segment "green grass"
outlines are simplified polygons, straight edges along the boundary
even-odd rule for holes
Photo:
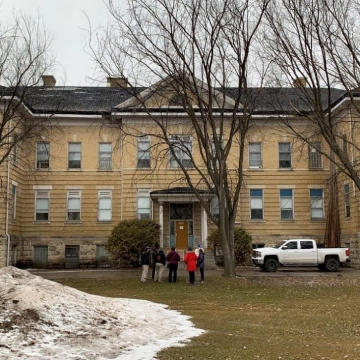
[[[360,280],[354,278],[336,277],[300,278],[261,278],[251,281],[243,278],[231,279],[214,276],[207,279],[204,285],[191,287],[186,284],[185,277],[175,284],[146,282],[142,284],[137,278],[60,280],[59,282],[86,292],[103,296],[143,299],[166,304],[170,307],[192,317],[193,324],[207,331],[204,335],[194,338],[186,347],[175,347],[166,349],[157,355],[160,360],[210,359],[223,360],[237,359],[246,360],[299,359],[303,360],[320,359],[360,359]]]

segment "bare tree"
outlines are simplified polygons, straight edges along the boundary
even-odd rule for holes
[[[96,47],[91,37],[89,42],[93,57],[100,69],[109,75],[118,74],[133,79],[149,80],[156,83],[147,90],[134,95],[133,99],[124,104],[125,108],[141,109],[154,123],[152,136],[158,138],[157,143],[177,164],[184,181],[192,190],[206,210],[209,217],[218,227],[222,238],[225,267],[224,276],[235,277],[234,246],[234,229],[241,187],[243,183],[243,164],[245,140],[250,127],[251,111],[248,102],[248,80],[251,73],[252,48],[255,36],[269,1],[265,0],[259,2],[228,0],[129,0],[127,12],[120,11],[119,3],[109,0],[108,8],[114,22],[96,36]],[[153,116],[152,105],[147,100],[150,93],[158,95],[159,106],[163,98],[174,107],[179,107],[186,115],[181,121],[184,131],[195,139],[196,152],[192,152],[186,137],[179,137],[174,141],[170,107],[168,114]],[[219,202],[220,218],[214,217],[211,205],[202,195],[204,190],[216,196]],[[186,154],[187,164],[179,155],[180,151]],[[95,34],[90,30],[90,36]]]
[[[351,135],[357,133],[358,123],[356,119],[359,108],[357,96],[360,85],[360,38],[359,34],[360,26],[360,2],[356,0],[344,0],[340,1],[332,0],[274,0],[267,10],[266,15],[267,25],[265,29],[263,38],[264,50],[263,56],[273,64],[274,74],[273,80],[277,84],[291,84],[297,79],[297,95],[302,103],[302,108],[293,102],[293,112],[307,120],[306,132],[292,125],[292,120],[283,122],[289,132],[297,138],[310,145],[320,138],[325,140],[332,153],[316,148],[335,165],[336,172],[342,172],[352,180],[360,190],[360,174],[358,168],[360,161],[360,145],[355,137]],[[346,97],[350,100],[348,120],[352,127],[350,137],[338,115],[338,109],[331,108],[335,100]]]
[[[32,19],[20,13],[14,14],[14,18],[10,25],[0,24],[0,138],[0,165],[9,159],[10,155],[13,154],[13,159],[18,156],[20,162],[20,151],[21,145],[25,139],[28,140],[35,136],[39,136],[44,133],[44,117],[40,117],[37,121],[35,117],[28,121],[24,121],[29,115],[23,102],[26,98],[26,103],[35,104],[38,98],[38,94],[32,90],[34,86],[40,84],[41,76],[51,69],[54,64],[54,60],[50,52],[50,38],[40,18]]]

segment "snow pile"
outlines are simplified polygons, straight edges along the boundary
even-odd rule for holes
[[[163,348],[182,345],[192,337],[198,336],[205,332],[194,327],[188,317],[176,311],[167,309],[167,305],[157,304],[148,301],[140,300],[101,297],[87,294],[72,288],[50,281],[13,267],[0,268],[0,359],[18,359],[71,359],[82,360],[121,359],[144,360],[155,359],[155,354]]]

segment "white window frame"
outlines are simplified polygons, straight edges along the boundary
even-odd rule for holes
[[[322,164],[321,144],[321,143],[322,142],[314,142],[308,145],[308,149],[309,155],[308,153],[309,167],[311,169],[320,169],[323,167]]]
[[[66,221],[71,222],[81,221],[81,190],[68,190],[67,193],[67,200],[66,217]],[[78,214],[78,216],[75,216],[75,214]],[[77,218],[73,218],[75,217],[79,217]]]
[[[98,169],[101,170],[112,170],[112,144],[108,142],[102,142],[104,143],[99,143],[99,160]]]
[[[68,145],[68,169],[81,169],[82,155],[82,144],[78,142],[69,142]],[[77,162],[79,166],[73,166],[75,165],[70,163],[72,162]]]
[[[249,145],[249,168],[252,169],[261,169],[262,167],[262,143],[260,142],[250,142]],[[255,159],[253,158],[255,155]],[[255,148],[258,147],[257,149]]]
[[[138,219],[151,219],[151,207],[150,190],[148,189],[138,189],[137,194],[137,212],[136,214]]]
[[[36,144],[36,169],[49,169],[50,165],[50,143],[48,142],[41,142]]]
[[[280,201],[280,219],[285,221],[290,220],[294,220],[294,190],[292,189],[285,188],[283,189],[279,189]],[[289,194],[284,194],[284,192],[291,192],[291,196],[287,195]],[[291,216],[285,216],[285,214],[289,214]]]
[[[151,147],[150,138],[148,135],[146,135],[138,137],[137,142],[137,168],[151,168],[151,150],[150,152]]]
[[[311,189],[309,189],[310,197],[311,218],[313,220],[323,220],[324,218],[324,193],[323,189],[315,188]],[[321,192],[321,195],[316,194],[317,192]]]
[[[185,168],[193,168],[193,165],[191,157],[188,153],[192,154],[192,137],[187,135],[172,135],[170,139],[171,145],[177,157]],[[170,168],[179,168],[180,166],[176,159],[173,155],[172,151],[170,151]]]
[[[112,221],[112,191],[110,190],[99,190],[98,193],[98,221],[101,222],[107,222]]]
[[[35,190],[35,209],[34,220],[37,222],[48,222],[49,220],[49,216],[50,196],[50,191],[45,189],[37,189],[39,190]],[[42,218],[38,218],[38,214],[48,214],[44,216],[48,218],[46,218],[40,219]]]
[[[290,142],[279,142],[278,144],[279,164],[279,168],[282,169],[291,169],[292,167],[292,147]],[[285,147],[289,147],[286,150]]]
[[[263,189],[259,188],[252,188],[254,189],[250,189],[249,193],[250,197],[250,219],[253,220],[263,220],[264,218],[264,212]],[[255,210],[257,213],[260,209],[261,211],[261,217],[256,217],[255,214]],[[261,192],[261,194],[258,193]]]

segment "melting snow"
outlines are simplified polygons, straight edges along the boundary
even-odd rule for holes
[[[90,295],[72,288],[45,279],[14,267],[0,268],[0,358],[10,360],[20,359],[65,360],[93,360],[114,359],[145,360],[156,359],[156,353],[162,349],[172,346],[183,346],[191,338],[203,334],[203,330],[195,328],[189,318],[177,311],[168,309],[166,305],[153,303],[149,301],[119,298],[112,298]]]

